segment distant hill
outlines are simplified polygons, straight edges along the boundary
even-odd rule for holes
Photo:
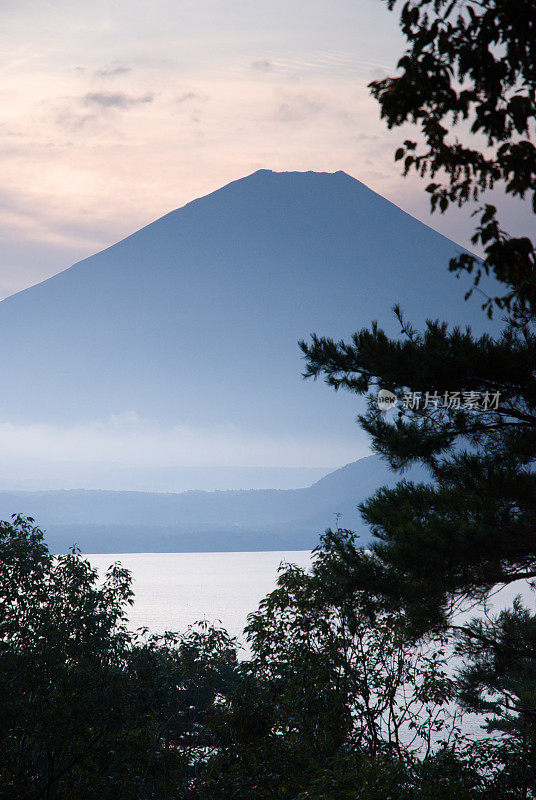
[[[358,515],[356,505],[382,485],[394,485],[398,479],[377,456],[370,456],[336,470],[306,489],[284,490],[219,491],[212,492],[190,491],[177,494],[138,492],[79,490],[36,492],[0,492],[0,518],[7,519],[15,512],[34,517],[39,525],[46,530],[49,545],[54,552],[63,552],[76,542],[84,552],[178,552],[299,549],[313,548],[324,529],[335,526],[337,513],[341,514],[341,525],[360,532],[364,544],[369,535]],[[410,477],[422,479],[423,474],[415,470]]]

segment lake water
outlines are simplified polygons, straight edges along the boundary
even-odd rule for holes
[[[119,561],[132,572],[135,602],[129,614],[130,625],[135,628],[146,626],[153,632],[160,633],[166,630],[183,631],[190,624],[202,619],[221,623],[231,635],[243,640],[242,633],[249,613],[256,609],[260,600],[275,587],[278,567],[283,561],[307,568],[311,562],[311,551],[272,551],[264,552],[94,554],[85,556],[102,573],[113,563]]]

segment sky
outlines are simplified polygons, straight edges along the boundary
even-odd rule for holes
[[[392,156],[402,132],[388,132],[366,85],[372,80],[393,74],[404,45],[395,13],[390,13],[382,0],[257,0],[127,0],[33,0],[2,0],[0,7],[0,172],[0,299],[37,282],[106,247],[171,210],[258,169],[336,171],[341,169],[465,246],[472,227],[467,211],[430,218],[427,198],[417,178],[402,179]],[[504,209],[511,229],[523,226],[518,217],[529,219],[516,203]]]
[[[413,177],[403,180],[392,155],[404,132],[388,132],[367,86],[370,81],[393,73],[404,48],[396,17],[379,0],[153,0],[1,0],[0,13],[0,299],[36,283],[119,240],[166,213],[258,169],[334,171],[343,170],[462,245],[468,245],[471,222],[467,211],[430,216],[423,184]],[[513,232],[529,218],[515,203],[502,206]]]
[[[124,237],[163,214],[260,168],[332,171],[344,169],[383,190],[396,175],[390,164],[390,149],[365,84],[390,69],[401,45],[395,21],[378,0],[324,2],[208,0],[63,2],[4,0],[1,5],[0,166],[3,178],[0,193],[0,298],[38,281]]]
[[[34,0],[4,0],[0,5],[0,170],[0,299],[39,281],[108,246],[165,213],[257,169],[338,171],[344,170],[424,221],[430,222],[426,195],[417,179],[402,180],[392,155],[402,133],[387,131],[366,84],[392,73],[404,47],[395,16],[381,0],[249,0],[91,0]],[[433,226],[465,245],[470,228],[467,214],[434,216]]]

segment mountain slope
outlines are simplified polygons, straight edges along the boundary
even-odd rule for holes
[[[305,489],[202,492],[186,492],[177,494],[75,490],[40,492],[0,492],[0,518],[8,519],[13,512],[34,516],[40,526],[47,530],[49,543],[53,550],[61,552],[77,541],[84,552],[194,551],[213,550],[298,549],[313,547],[324,530],[336,523],[335,514],[341,514],[341,524],[352,529],[364,530],[355,506],[381,485],[393,485],[398,479],[377,456],[370,456],[339,469]],[[415,470],[410,477],[419,478],[422,474]]]
[[[162,424],[259,434],[302,437],[351,435],[356,400],[301,379],[302,364],[296,342],[313,331],[339,338],[377,318],[395,330],[390,309],[396,300],[417,324],[428,316],[445,316],[453,322],[482,318],[475,300],[472,313],[463,299],[463,286],[447,272],[448,259],[460,248],[344,173],[275,173],[262,170],[172,212],[115,245],[48,280],[0,302],[0,352],[3,386],[0,395],[0,422],[74,424],[130,412]],[[176,463],[190,463],[185,452]]]

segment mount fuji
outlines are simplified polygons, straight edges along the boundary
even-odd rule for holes
[[[79,425],[128,413],[164,426],[217,429],[219,425],[238,434],[303,438],[355,436],[356,399],[301,378],[303,365],[296,342],[313,332],[342,339],[376,319],[391,333],[399,332],[390,309],[398,301],[414,325],[439,316],[457,324],[484,323],[478,301],[464,302],[464,286],[448,272],[448,261],[460,248],[345,173],[282,173],[260,170],[170,213],[109,248],[0,303],[0,360],[1,366],[0,425]],[[177,454],[177,463],[189,464],[189,453]]]

